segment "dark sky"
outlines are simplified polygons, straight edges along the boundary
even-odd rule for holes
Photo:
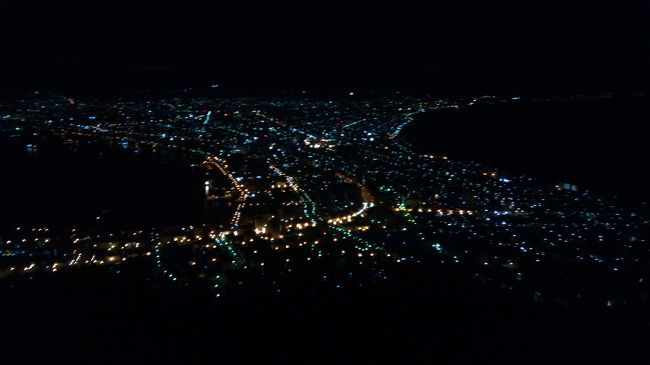
[[[537,1],[427,2],[429,6],[401,1],[383,5],[304,1],[301,5],[273,1],[260,2],[180,1],[170,4],[158,1],[49,1],[13,0],[0,4],[0,63],[5,87],[57,87],[80,85],[96,87],[149,87],[216,82],[254,87],[352,87],[414,89],[436,92],[543,91],[554,92],[644,88],[648,80],[648,13],[649,1]]]

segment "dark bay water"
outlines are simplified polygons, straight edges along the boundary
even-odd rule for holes
[[[580,189],[588,189],[599,194],[619,196],[623,201],[635,204],[643,201],[650,202],[650,106],[648,96],[598,100],[536,103],[524,101],[520,103],[476,106],[468,109],[435,111],[419,116],[415,122],[405,128],[404,137],[418,149],[424,152],[445,155],[452,159],[477,162],[514,173],[532,176],[549,183],[566,182],[577,184]]]
[[[65,145],[58,141],[46,141],[40,138],[1,138],[0,143],[0,164],[3,173],[0,182],[0,226],[33,225],[110,224],[133,226],[206,222],[211,214],[205,203],[203,171],[191,167],[187,160],[167,152],[154,152],[144,149],[138,152],[120,147],[94,144]],[[27,143],[37,144],[37,151],[27,151]]]

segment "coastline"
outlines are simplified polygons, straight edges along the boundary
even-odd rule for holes
[[[650,170],[648,162],[650,155],[644,145],[644,138],[650,135],[650,126],[641,124],[649,108],[640,100],[616,100],[604,102],[531,103],[496,105],[487,105],[457,110],[434,110],[416,115],[413,121],[403,128],[401,135],[418,152],[446,156],[453,160],[475,162],[517,175],[524,175],[534,177],[545,183],[553,184],[564,182],[577,185],[582,190],[589,190],[604,196],[616,196],[630,203],[650,202],[650,194],[645,187],[650,185]]]

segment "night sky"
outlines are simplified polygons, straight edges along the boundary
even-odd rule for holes
[[[549,1],[431,2],[428,7],[415,3],[383,4],[373,3],[352,5],[334,2],[305,2],[301,5],[281,2],[207,2],[183,1],[171,5],[156,1],[49,1],[5,1],[0,7],[0,40],[2,75],[5,88],[122,88],[187,86],[217,82],[251,88],[337,88],[408,89],[440,93],[513,92],[539,92],[546,93],[643,89],[648,82],[648,1]]]

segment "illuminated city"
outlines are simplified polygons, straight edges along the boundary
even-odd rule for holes
[[[399,265],[459,265],[471,271],[476,280],[498,289],[516,292],[535,301],[608,307],[646,300],[648,292],[648,216],[624,209],[567,183],[547,186],[530,177],[507,175],[479,164],[455,161],[443,156],[417,153],[399,134],[415,115],[429,110],[468,108],[477,102],[490,103],[517,102],[518,98],[479,97],[454,100],[395,96],[375,99],[342,98],[338,100],[282,99],[173,99],[150,102],[115,102],[85,101],[59,97],[18,102],[2,119],[2,130],[16,139],[28,139],[27,151],[38,150],[39,137],[70,145],[103,143],[138,154],[143,150],[175,153],[204,174],[205,204],[222,210],[211,222],[112,231],[94,226],[82,227],[19,226],[3,235],[1,277],[68,270],[83,266],[102,265],[117,271],[129,260],[151,268],[151,275],[160,275],[179,285],[198,285],[211,289],[216,298],[226,296],[250,280],[274,293],[297,289],[294,276],[304,277],[308,287],[350,288],[391,279],[386,272]],[[602,277],[601,285],[589,289],[583,280]],[[570,266],[571,276],[553,270]]]
[[[0,365],[27,364],[508,364],[650,364],[650,118],[648,1],[353,2],[209,1],[0,1]]]

